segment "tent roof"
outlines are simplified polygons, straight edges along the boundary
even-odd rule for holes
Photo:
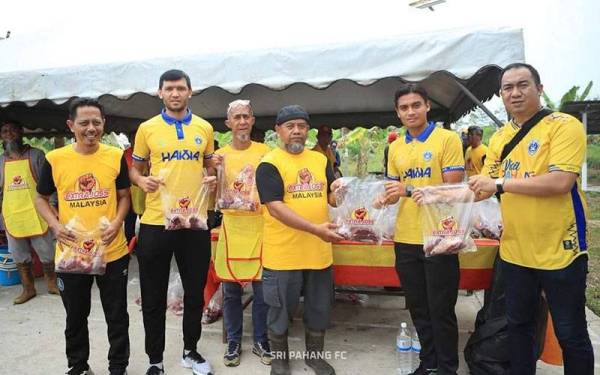
[[[583,116],[582,115],[585,111],[587,114],[587,130],[588,134],[600,134],[600,100],[589,100],[587,101],[573,101],[565,103],[564,107],[562,110],[563,112],[568,113],[576,117],[581,121]]]
[[[166,70],[174,68],[182,69],[190,75],[194,91],[191,106],[195,113],[212,121],[217,130],[224,128],[223,122],[227,105],[232,100],[243,98],[252,100],[258,127],[271,128],[276,111],[285,104],[301,104],[310,112],[314,122],[325,122],[334,127],[385,125],[394,124],[398,121],[393,112],[393,93],[402,82],[420,82],[429,91],[432,101],[431,119],[453,122],[473,108],[474,104],[460,91],[454,80],[460,81],[481,100],[487,100],[498,91],[499,66],[524,59],[523,37],[520,29],[494,28],[496,29],[458,30],[418,34],[367,42],[253,51],[203,54],[178,57],[162,57],[132,61],[95,64],[93,54],[81,65],[70,66],[67,53],[64,61],[55,61],[60,49],[53,51],[54,60],[29,62],[42,51],[47,50],[49,41],[41,39],[33,46],[20,44],[17,40],[10,39],[0,42],[0,55],[12,57],[0,63],[0,118],[17,117],[30,128],[63,129],[69,102],[75,97],[98,97],[105,106],[110,130],[126,131],[135,129],[140,122],[158,113],[162,104],[155,95],[160,74]],[[19,59],[28,63],[18,64]]]

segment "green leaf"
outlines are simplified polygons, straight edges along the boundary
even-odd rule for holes
[[[587,97],[588,96],[593,85],[593,81],[590,81],[586,87],[583,92],[579,97],[578,100],[580,101],[584,101]]]
[[[556,105],[549,97],[544,91],[542,94],[547,107],[553,110],[555,110],[557,109]]]
[[[562,110],[567,102],[574,101],[577,97],[577,93],[579,89],[579,86],[573,86],[571,89],[564,94],[560,101],[559,110],[563,111]]]

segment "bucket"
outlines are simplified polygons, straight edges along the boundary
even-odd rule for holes
[[[7,246],[0,246],[0,285],[5,286],[15,285],[21,283],[21,281],[16,265],[13,260],[11,254],[9,254]]]

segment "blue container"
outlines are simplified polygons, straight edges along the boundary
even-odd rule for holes
[[[0,246],[0,285],[5,286],[20,284],[21,280],[15,263],[14,262],[11,253],[10,255],[7,246]]]

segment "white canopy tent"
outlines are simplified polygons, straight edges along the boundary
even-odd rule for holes
[[[107,62],[103,49],[90,46],[74,51],[76,43],[58,43],[41,37],[25,45],[18,38],[0,41],[0,119],[13,118],[20,120],[29,128],[64,132],[67,106],[74,97],[98,97],[106,108],[109,130],[133,131],[140,122],[158,113],[162,105],[156,94],[159,76],[168,69],[182,69],[190,75],[194,92],[190,105],[195,113],[210,120],[217,130],[222,130],[227,103],[238,98],[251,99],[259,128],[271,129],[277,109],[286,104],[301,104],[308,110],[315,123],[326,123],[333,127],[387,125],[397,123],[393,110],[393,93],[402,82],[420,82],[430,93],[432,101],[431,118],[450,124],[472,109],[476,104],[467,95],[471,93],[482,102],[498,92],[498,76],[501,66],[524,59],[523,35],[520,29],[495,28],[471,30],[451,30],[410,35],[396,38],[348,44],[299,47],[284,49],[153,57],[139,56],[136,60]],[[79,56],[76,66],[68,57],[74,54]]]

